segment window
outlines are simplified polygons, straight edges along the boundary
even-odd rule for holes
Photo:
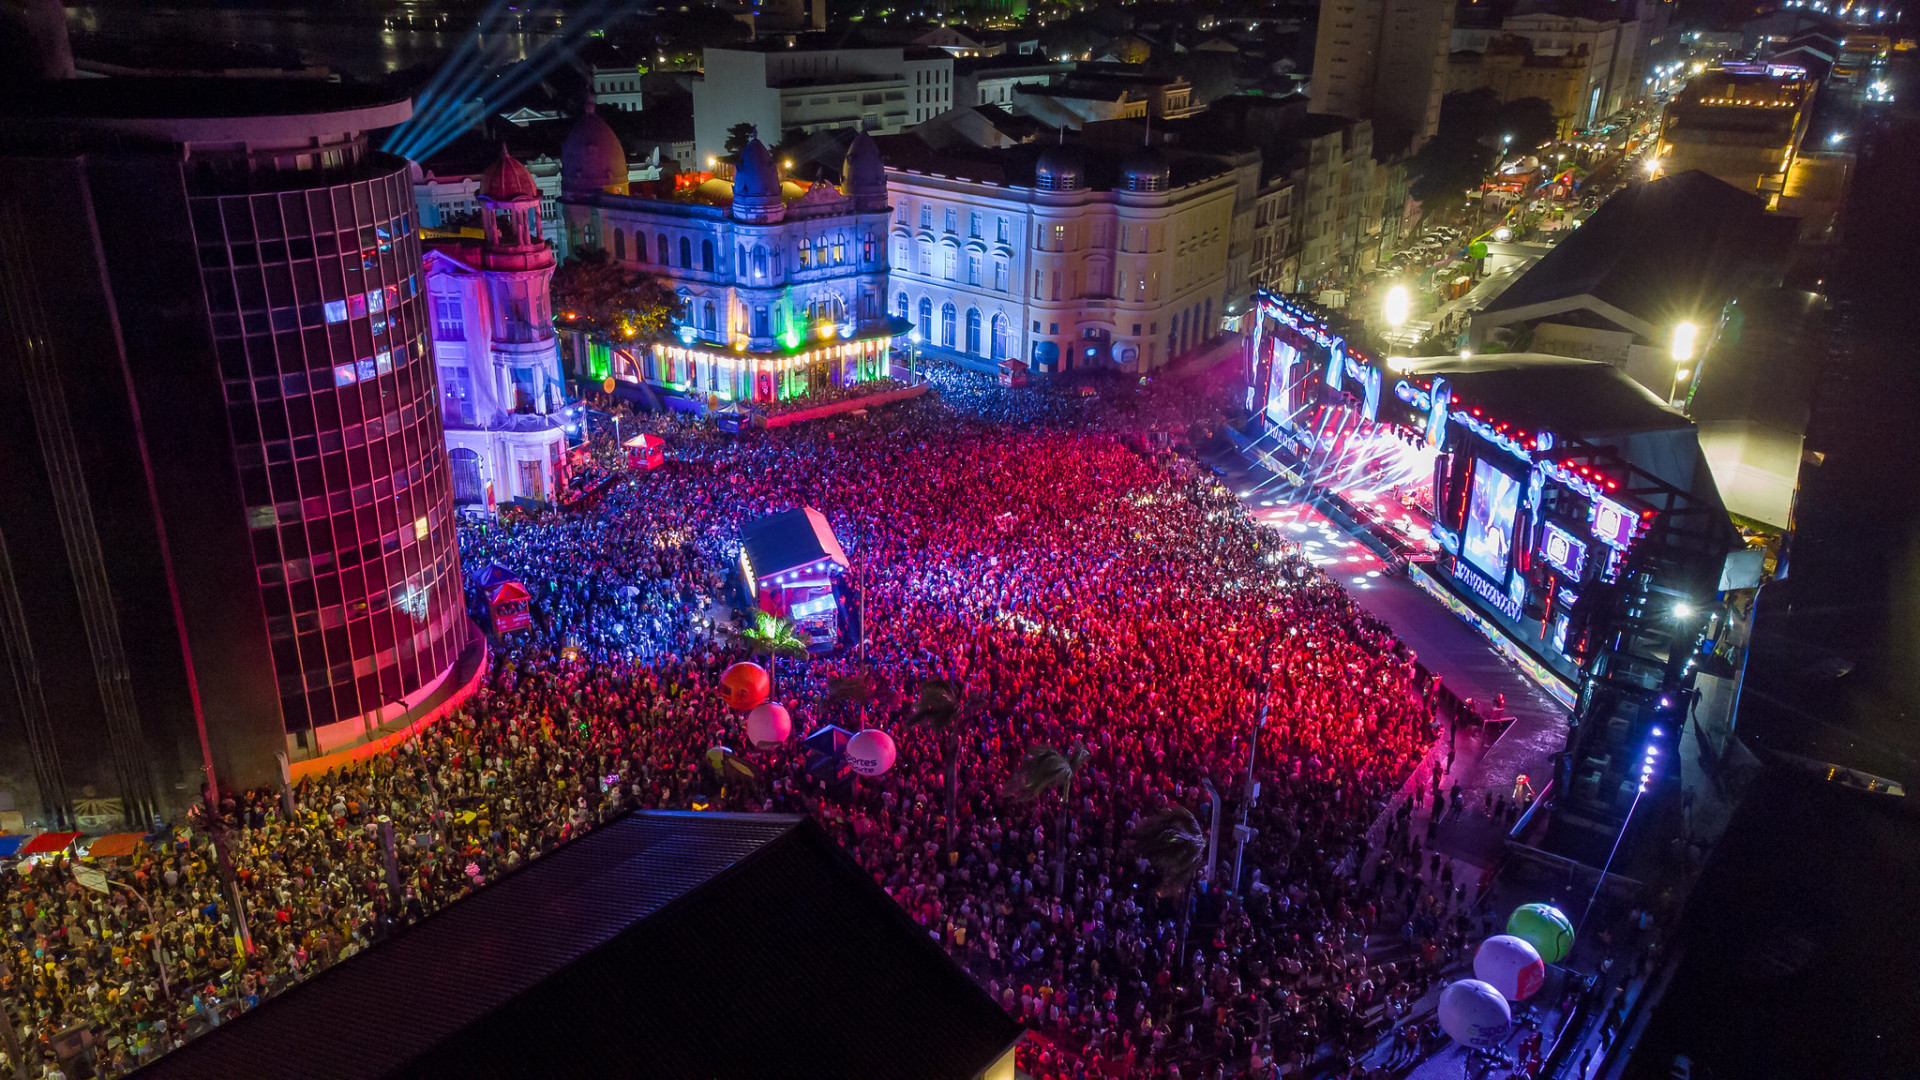
[[[908,225],[908,208],[904,200],[896,208],[896,223],[902,226]]]
[[[752,254],[752,265],[753,275],[756,280],[764,280],[767,275],[767,255],[764,247],[756,245]]]
[[[969,308],[966,317],[966,327],[965,350],[969,355],[979,355],[981,348],[982,315],[978,308]]]
[[[870,230],[866,234],[862,246],[862,259],[863,263],[871,264],[875,259],[875,255],[877,248],[877,241],[876,234]]]
[[[949,233],[957,232],[957,209],[949,207],[945,212],[945,231]]]
[[[1004,244],[1009,243],[1010,231],[1009,220],[1005,217],[999,217],[997,224],[997,238],[998,242]]]
[[[982,259],[977,255],[969,254],[968,259],[968,271],[967,280],[968,284],[977,286],[981,284]]]
[[[679,255],[680,266],[684,269],[693,269],[691,238],[682,236],[679,241]],[[712,245],[709,243],[709,250]]]
[[[952,247],[943,248],[943,274],[946,280],[953,281],[957,279],[957,253]]]
[[[994,288],[998,291],[1003,293],[1008,291],[1009,271],[1007,262],[1002,259],[996,259],[994,266]]]
[[[838,265],[844,263],[846,258],[846,240],[844,234],[836,234],[833,245],[832,254],[834,264]]]
[[[990,358],[995,361],[1006,359],[1009,354],[1008,347],[1008,334],[1009,326],[1008,321],[1003,314],[996,314],[992,321],[991,347]]]
[[[470,372],[465,365],[446,365],[439,369],[444,425],[451,427],[476,427],[476,417]]]
[[[812,252],[809,238],[803,236],[798,240],[799,262],[802,268],[809,267],[811,263]]]
[[[983,220],[981,212],[974,211],[969,213],[969,235],[974,238],[980,238],[982,234],[982,228]]]
[[[931,229],[932,225],[932,205],[927,203],[922,203],[920,209],[920,227],[924,229]]]
[[[905,292],[900,292],[896,298],[896,314],[899,319],[904,320],[910,318],[909,299]]]
[[[715,271],[715,248],[712,239],[702,239],[702,247],[701,268],[704,272],[711,273]]]
[[[768,312],[765,307],[756,307],[753,312],[752,323],[752,331],[755,336],[764,337],[768,335],[769,329]]]
[[[947,303],[942,306],[941,314],[940,343],[943,347],[951,349],[955,346],[957,308],[951,303]]]
[[[614,231],[614,256],[616,260],[624,262],[626,258],[625,232],[617,227]]]
[[[1063,224],[1054,224],[1051,229],[1052,250],[1060,251],[1065,249],[1065,228]]]
[[[657,262],[664,267],[671,264],[669,241],[665,233],[657,234]]]
[[[435,337],[451,339],[464,337],[464,327],[461,303],[457,296],[435,295],[434,299]]]
[[[713,301],[709,300],[704,302],[702,318],[702,329],[710,334],[717,332],[717,310]]]
[[[924,241],[919,244],[919,274],[924,277],[930,277],[932,272],[932,245]]]
[[[931,300],[927,298],[922,298],[919,305],[919,332],[922,340],[931,342],[933,338],[933,311]]]
[[[347,317],[347,304],[345,300],[327,301],[324,306],[325,318],[328,323],[344,322]]]

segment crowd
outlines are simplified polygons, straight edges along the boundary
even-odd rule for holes
[[[93,1033],[97,1071],[112,1077],[629,807],[689,807],[812,812],[1007,1010],[1035,1031],[1022,1064],[1036,1076],[1270,1077],[1284,1065],[1346,1068],[1419,994],[1485,917],[1402,814],[1383,813],[1433,742],[1429,712],[1410,686],[1411,655],[1333,582],[1248,517],[1209,473],[1136,437],[1146,427],[1200,437],[1209,417],[1201,388],[1108,387],[1089,394],[993,389],[945,374],[942,401],[916,401],[868,416],[736,437],[672,418],[622,418],[668,439],[667,464],[621,481],[590,507],[462,528],[466,573],[499,562],[530,586],[534,625],[505,640],[482,689],[456,713],[395,753],[280,791],[228,794],[220,821],[197,820],[111,871],[119,886],[104,894],[82,887],[58,859],[23,867],[0,885],[11,933],[0,990],[33,1067],[54,1078],[52,1042],[77,1028]],[[718,672],[741,656],[727,578],[742,521],[803,503],[823,511],[848,552],[869,638],[862,661],[850,655],[786,662],[779,687],[799,729],[821,722],[889,727],[901,751],[892,772],[846,793],[824,789],[793,747],[753,752],[759,780],[722,782],[703,766],[706,747],[741,744],[741,723],[717,695]],[[1230,829],[1214,882],[1168,883],[1138,845],[1141,824],[1172,805],[1206,816],[1211,792],[1252,829],[1237,890]],[[1004,790],[1028,751],[1040,745],[1087,750],[1068,787],[1036,802]],[[948,679],[973,704],[948,732],[904,723],[922,681]],[[874,683],[870,701],[835,701],[823,689],[863,662]],[[1243,806],[1256,717],[1264,717],[1252,770],[1259,794]],[[950,821],[948,752],[961,755]]]

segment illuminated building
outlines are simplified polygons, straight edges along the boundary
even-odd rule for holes
[[[555,264],[552,248],[541,234],[541,193],[528,169],[510,156],[502,144],[477,193],[483,239],[478,242],[434,241],[424,260],[442,417],[450,457],[455,502],[493,507],[506,499],[552,502],[564,481],[565,424],[558,414],[565,404],[548,291]]]
[[[1760,195],[1771,209],[1776,204],[1810,122],[1816,85],[1804,68],[1778,64],[1728,64],[1693,77],[1667,106],[1660,130],[1661,172],[1671,174],[1698,169],[1742,190]]]
[[[876,145],[864,134],[855,135],[844,160],[841,186],[787,180],[758,136],[750,141],[731,180],[697,173],[657,197],[629,193],[618,139],[591,113],[569,139],[563,158],[563,210],[571,249],[602,248],[623,265],[662,276],[681,297],[682,317],[669,342],[653,345],[595,342],[571,334],[576,364],[593,377],[649,384],[685,400],[770,401],[792,397],[826,381],[841,383],[883,375],[894,332],[882,301],[886,278],[887,188]]]
[[[1164,151],[1141,146],[1031,145],[1000,149],[954,146],[936,152],[912,135],[887,140],[887,180],[895,212],[890,232],[892,314],[913,323],[922,345],[986,364],[1017,357],[1041,375],[1084,368],[1153,371],[1205,345],[1217,335],[1228,286],[1229,239],[1238,188],[1236,170],[1218,156]]]
[[[68,816],[85,790],[141,826],[198,798],[202,760],[197,712],[222,786],[248,787],[277,781],[277,752],[301,763],[451,707],[477,679],[485,648],[464,612],[445,446],[435,394],[414,204],[405,161],[370,148],[368,133],[405,120],[408,102],[314,82],[112,78],[42,83],[0,104],[0,411],[0,454],[9,464],[9,497],[0,500],[0,589],[8,703],[23,702],[24,742],[3,747],[52,817]]]

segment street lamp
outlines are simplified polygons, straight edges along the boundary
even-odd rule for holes
[[[1383,301],[1383,314],[1390,328],[1396,331],[1407,321],[1410,312],[1411,302],[1407,288],[1401,284],[1395,284],[1388,289]]]
[[[1694,357],[1699,330],[1698,326],[1690,321],[1682,321],[1674,326],[1671,339],[1670,354],[1676,364],[1683,364],[1691,361]]]
[[[921,334],[917,328],[910,332],[909,337],[910,343],[909,384],[913,381],[918,358],[918,351],[921,339]]]

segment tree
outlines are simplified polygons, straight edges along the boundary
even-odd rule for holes
[[[603,248],[588,248],[567,259],[552,275],[550,297],[556,320],[565,328],[584,330],[594,335],[617,340],[654,340],[665,336],[672,324],[683,315],[681,298],[659,276],[630,269],[615,262]]]
[[[1560,124],[1547,100],[1537,97],[1526,97],[1507,102],[1500,106],[1497,121],[1501,135],[1512,135],[1511,148],[1515,153],[1530,152],[1553,141],[1558,137]]]
[[[946,679],[922,680],[916,702],[904,721],[911,726],[922,726],[938,735],[942,744],[946,776],[946,847],[952,851],[956,826],[958,774],[961,751],[961,735],[971,721],[984,711],[984,701],[977,695],[961,697],[955,685]]]
[[[837,705],[850,707],[860,715],[859,726],[864,727],[864,716],[866,705],[875,696],[876,682],[870,670],[863,668],[850,675],[827,678],[822,700],[823,706],[830,707]]]
[[[720,155],[720,160],[728,165],[737,166],[740,162],[747,144],[756,134],[756,126],[747,122],[740,122],[731,126],[723,145],[724,152]]]
[[[1177,957],[1184,963],[1184,949],[1192,906],[1191,884],[1207,860],[1208,838],[1191,812],[1183,807],[1175,806],[1142,822],[1137,833],[1136,849],[1160,875],[1159,894],[1165,896],[1183,893]]]
[[[1066,752],[1045,744],[1035,746],[1008,780],[1006,790],[1008,795],[1020,801],[1038,801],[1051,792],[1059,796],[1055,843],[1057,854],[1052,892],[1057,896],[1063,894],[1067,852],[1067,831],[1069,818],[1068,793],[1078,772],[1089,756],[1085,746],[1077,742]]]
[[[804,657],[807,653],[807,643],[796,634],[793,620],[785,616],[778,616],[756,607],[754,625],[741,633],[742,639],[748,644],[751,656],[763,653],[767,656],[770,682],[770,697],[777,686],[777,662],[780,657]]]

